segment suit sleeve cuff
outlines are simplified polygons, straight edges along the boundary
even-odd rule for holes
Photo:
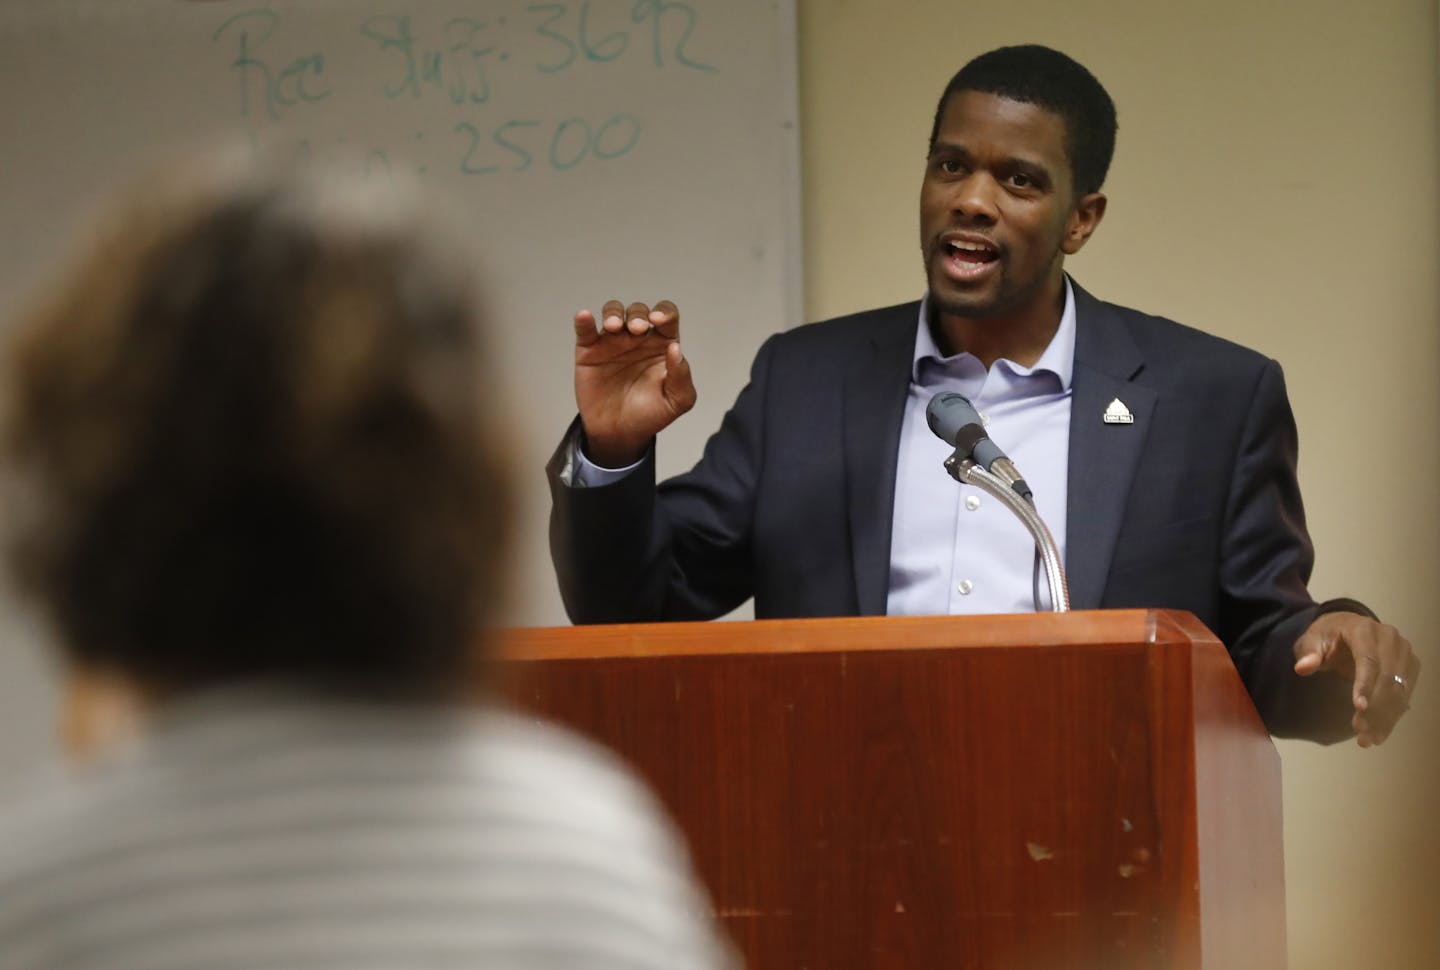
[[[562,448],[562,461],[557,476],[564,485],[575,488],[596,488],[606,486],[624,479],[643,465],[649,453],[630,465],[616,469],[608,468],[595,464],[584,454],[584,434],[582,426],[576,420]]]
[[[1348,612],[1358,614],[1379,621],[1379,617],[1368,607],[1360,601],[1346,597],[1339,597],[1322,602],[1318,605],[1316,616],[1338,612]]]

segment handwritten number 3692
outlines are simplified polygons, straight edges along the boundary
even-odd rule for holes
[[[574,39],[561,32],[570,13],[570,6],[562,3],[531,3],[525,9],[544,18],[535,28],[536,33],[562,48],[554,60],[543,60],[536,65],[541,72],[554,73],[569,67],[580,55],[593,62],[607,62],[618,58],[630,46],[631,34],[623,30],[616,30],[595,39],[591,22],[592,0],[580,3]],[[690,4],[669,0],[637,0],[630,12],[630,21],[636,25],[650,24],[652,56],[656,67],[666,67],[665,28],[667,23],[678,26],[679,34],[669,55],[674,63],[699,71],[714,72],[716,68],[688,56],[687,46],[698,21],[698,14]]]

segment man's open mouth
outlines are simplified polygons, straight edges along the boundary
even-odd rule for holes
[[[942,242],[946,256],[950,259],[961,263],[982,264],[993,262],[999,258],[999,251],[994,245],[987,242],[965,239],[953,239]]]

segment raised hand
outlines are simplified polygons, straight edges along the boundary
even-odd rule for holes
[[[620,468],[641,458],[656,434],[693,406],[697,398],[688,361],[682,355],[679,340],[679,311],[672,302],[663,299],[652,308],[642,303],[623,304],[615,299],[605,303],[599,328],[592,312],[584,309],[575,315],[576,354],[575,385],[577,403],[586,437],[585,456],[602,467]]]

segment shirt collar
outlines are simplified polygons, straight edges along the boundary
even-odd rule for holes
[[[1003,363],[1014,373],[1021,375],[1050,372],[1059,379],[1062,391],[1070,391],[1073,375],[1076,334],[1075,303],[1070,279],[1067,274],[1064,278],[1064,305],[1057,331],[1037,362],[1028,368],[1003,358],[996,364]],[[965,353],[944,357],[935,343],[927,322],[929,297],[928,292],[922,299],[919,311],[919,322],[912,361],[911,383],[920,383],[920,365],[922,360],[931,359],[944,363],[971,356]]]

